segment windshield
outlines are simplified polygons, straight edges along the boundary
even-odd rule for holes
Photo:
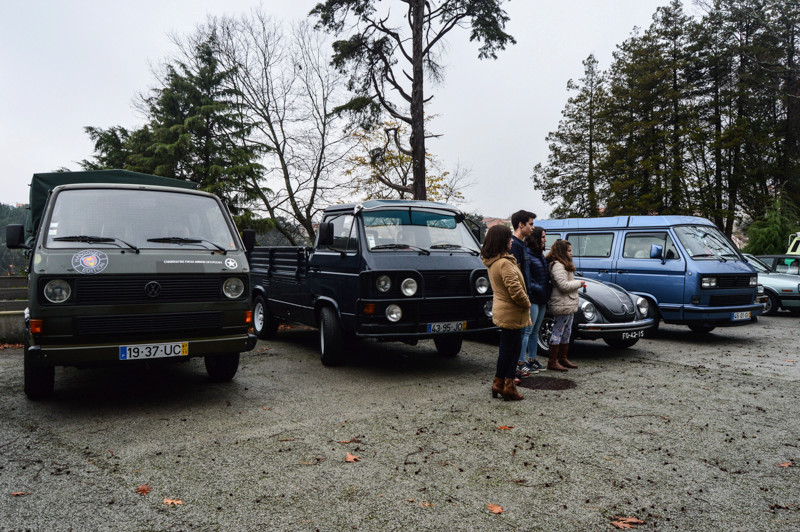
[[[464,224],[456,221],[455,213],[438,211],[407,209],[394,209],[391,210],[366,211],[362,214],[368,248],[372,251],[407,249],[412,250],[417,249],[454,251],[480,252],[478,245],[470,232]]]
[[[49,248],[85,248],[88,244],[94,247],[123,248],[167,248],[227,250],[236,249],[237,238],[233,235],[222,208],[214,198],[191,194],[162,191],[119,189],[77,189],[63,191],[58,194],[45,235],[45,245]]]
[[[737,260],[741,258],[738,251],[716,227],[710,226],[677,226],[674,229],[677,236],[689,256],[696,260]]]
[[[754,256],[750,255],[745,255],[748,262],[757,272],[762,273],[770,273],[773,271],[769,267]]]

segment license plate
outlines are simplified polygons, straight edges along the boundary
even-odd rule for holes
[[[160,358],[184,356],[188,355],[188,342],[176,342],[174,343],[144,344],[121,346],[119,348],[119,360],[138,360]]]
[[[644,336],[644,331],[642,330],[643,331],[625,332],[621,333],[621,337],[623,340],[626,339],[643,338]]]
[[[748,320],[751,319],[751,314],[750,310],[745,312],[734,312],[732,315],[732,321]]]
[[[467,326],[467,321],[462,321],[460,322],[447,322],[429,323],[427,326],[427,332],[432,333],[442,333],[457,332],[461,331],[466,330]]]

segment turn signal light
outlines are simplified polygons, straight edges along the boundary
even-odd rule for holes
[[[244,323],[247,324],[252,324],[252,310],[246,310],[244,316]]]
[[[43,320],[39,319],[31,319],[29,323],[30,327],[30,332],[33,334],[41,334],[43,331]]]
[[[370,315],[374,314],[375,310],[376,307],[374,303],[365,303],[363,307],[363,310],[364,314]]]

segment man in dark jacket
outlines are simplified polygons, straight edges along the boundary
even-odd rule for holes
[[[532,233],[534,226],[535,213],[524,210],[520,210],[511,215],[511,222],[513,230],[511,252],[522,272],[525,283],[526,290],[530,295],[531,289],[531,282],[529,276],[528,261],[524,239]],[[524,377],[529,375],[530,369],[523,365],[519,365],[517,373],[518,377]]]

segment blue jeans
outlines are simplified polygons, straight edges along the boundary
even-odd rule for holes
[[[529,360],[535,360],[538,348],[538,333],[546,313],[546,304],[532,304],[530,310],[530,314],[532,326],[523,328],[521,350],[519,356],[519,362],[523,363]]]

